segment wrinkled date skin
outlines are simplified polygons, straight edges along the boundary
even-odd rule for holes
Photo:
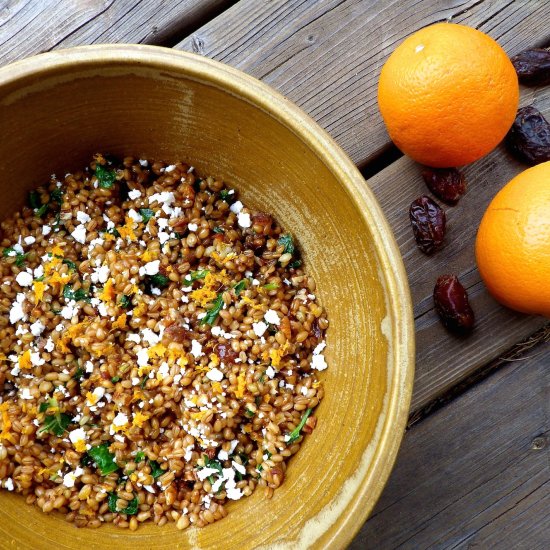
[[[409,211],[410,219],[414,234],[417,244],[421,251],[428,255],[433,254],[436,250],[442,246],[445,234],[446,224],[446,217],[445,213],[437,203],[427,196],[422,196],[411,203]]]
[[[466,192],[466,185],[464,175],[455,168],[435,169],[431,168],[427,168],[422,171],[422,175],[430,191],[440,199],[450,205],[455,205],[463,194]]]
[[[533,48],[522,52],[511,59],[513,65],[518,75],[520,82],[527,85],[539,86],[550,84],[550,50]]]
[[[473,329],[475,320],[474,313],[469,303],[468,296],[466,291],[455,275],[444,275],[438,278],[435,286],[433,295],[435,308],[441,319],[445,327],[454,332],[461,334],[467,334]]]
[[[509,150],[513,154],[520,160],[531,165],[535,165],[550,160],[550,124],[540,112],[535,108],[531,106],[527,106],[519,109],[515,120],[506,138],[506,143]]]

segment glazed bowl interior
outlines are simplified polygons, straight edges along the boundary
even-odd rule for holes
[[[237,189],[246,205],[273,213],[285,229],[293,233],[303,253],[306,268],[317,281],[317,295],[330,316],[326,354],[329,369],[323,374],[326,396],[317,409],[318,426],[289,464],[285,482],[268,501],[260,489],[250,497],[228,505],[229,516],[205,528],[178,532],[172,523],[160,528],[148,523],[132,534],[107,524],[98,530],[78,529],[54,514],[48,515],[24,503],[24,497],[4,491],[0,492],[0,533],[7,546],[18,548],[170,548],[345,547],[370,512],[389,474],[400,441],[408,409],[413,373],[413,334],[410,302],[405,274],[393,237],[375,200],[352,163],[318,126],[293,105],[265,86],[239,72],[203,58],[151,47],[127,46],[95,46],[42,55],[0,70],[0,220],[22,206],[29,189],[46,181],[51,173],[61,174],[84,166],[95,152],[188,162],[200,173],[218,176]]]

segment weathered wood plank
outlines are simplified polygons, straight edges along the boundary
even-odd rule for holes
[[[550,344],[531,349],[527,358],[511,363],[465,394],[412,428],[406,435],[393,473],[386,488],[371,517],[350,546],[350,550],[409,548],[497,548],[546,549],[550,542],[550,525],[547,514],[550,503],[550,360]]]
[[[513,344],[523,339],[548,322],[542,318],[515,313],[499,305],[488,295],[475,266],[474,245],[477,228],[486,207],[499,189],[514,176],[527,167],[514,160],[502,145],[487,157],[467,167],[465,173],[469,188],[466,194],[455,207],[446,207],[448,229],[445,247],[430,258],[420,252],[415,243],[408,216],[408,209],[411,202],[419,196],[429,192],[421,176],[421,167],[404,156],[368,181],[382,206],[394,231],[403,256],[410,283],[416,319],[417,353],[417,365],[412,410],[419,408],[478,368],[501,354]],[[459,338],[444,330],[433,308],[432,294],[436,278],[445,273],[455,273],[468,289],[477,318],[477,327],[469,338]],[[523,88],[521,104],[533,104],[550,117],[550,88],[540,89]]]
[[[85,0],[30,0],[16,0],[7,2],[0,2],[0,65],[44,51],[83,44],[125,42],[163,44],[175,36],[184,36],[234,2],[227,0]]]
[[[270,1],[242,0],[222,15],[214,19],[175,47],[197,52],[237,67],[261,79],[278,89],[309,113],[336,138],[357,164],[362,166],[388,146],[389,140],[377,108],[376,89],[380,68],[391,52],[407,35],[428,24],[447,19],[477,27],[498,39],[501,45],[512,55],[533,44],[542,44],[550,41],[550,3],[541,1],[481,0],[412,1],[388,0],[379,1],[355,0],[276,0]]]

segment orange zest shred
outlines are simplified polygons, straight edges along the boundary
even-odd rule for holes
[[[0,405],[0,411],[2,414],[2,430],[0,434],[0,440],[6,440],[15,445],[15,440],[13,434],[10,433],[10,429],[12,424],[8,413],[9,403],[5,402]]]
[[[7,359],[6,355],[5,354],[0,352],[0,361],[6,361]]]
[[[137,318],[141,317],[144,313],[146,313],[148,308],[146,303],[145,302],[141,302],[134,308],[133,313],[133,318]]]
[[[136,241],[137,237],[134,231],[134,225],[138,225],[129,217],[125,217],[125,225],[117,228],[121,238],[126,239],[126,238],[132,241]]]
[[[145,262],[149,262],[153,260],[154,260],[153,254],[148,250],[146,250],[141,256],[141,260],[142,260]]]
[[[235,392],[235,396],[236,398],[240,398],[244,397],[244,393],[246,385],[246,376],[244,372],[241,372],[237,378],[237,389]]]
[[[127,318],[127,314],[123,313],[113,322],[111,327],[113,330],[118,329],[122,329],[126,327]]]
[[[252,309],[260,310],[264,310],[264,308],[262,305],[255,303],[252,299],[248,297],[243,295],[241,298],[242,302],[246,303],[252,307]]]
[[[112,233],[108,233],[106,231],[103,235],[104,240],[107,241],[112,241],[116,240],[116,238]]]
[[[213,381],[211,385],[213,390],[213,393],[216,394],[221,394],[223,390],[221,383],[217,381]]]
[[[18,363],[20,369],[27,369],[27,370],[32,368],[31,355],[31,354],[30,350],[26,350],[19,358]]]
[[[41,281],[33,281],[33,288],[34,294],[35,304],[37,304],[43,300],[44,293],[45,289],[45,283]]]
[[[105,302],[114,300],[115,296],[115,291],[113,281],[112,279],[108,279],[100,295],[99,296],[100,299]]]
[[[76,451],[81,453],[86,451],[86,443],[83,439],[79,439],[74,443],[74,447]]]
[[[57,259],[65,257],[64,256],[64,252],[60,245],[56,245],[51,251],[52,256],[54,257],[58,257]]]
[[[139,411],[135,413],[131,424],[140,428],[142,427],[144,422],[150,418],[150,416]]]
[[[149,358],[152,358],[157,357],[162,358],[164,355],[166,351],[166,347],[162,344],[158,343],[148,349],[147,351]]]

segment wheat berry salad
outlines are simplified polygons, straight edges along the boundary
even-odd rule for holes
[[[0,224],[0,479],[3,490],[15,491],[45,512],[58,511],[78,527],[97,527],[106,522],[135,531],[142,522],[173,523],[179,529],[206,525],[227,516],[226,504],[262,489],[268,499],[283,482],[289,458],[298,451],[303,438],[315,429],[314,409],[325,394],[317,373],[327,368],[323,353],[328,322],[324,309],[316,301],[314,280],[305,271],[291,234],[283,231],[270,214],[249,210],[219,178],[199,177],[191,166],[130,158],[120,161],[97,153],[87,168],[50,181],[29,194],[28,205]]]

